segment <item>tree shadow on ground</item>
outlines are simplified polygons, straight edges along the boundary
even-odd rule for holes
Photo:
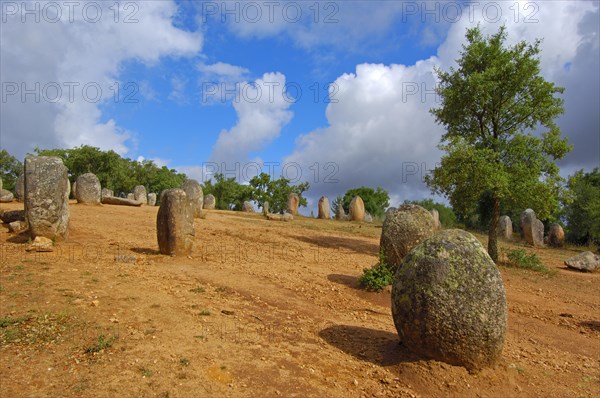
[[[331,345],[349,354],[362,361],[367,361],[380,366],[389,366],[396,365],[403,362],[414,362],[426,359],[410,351],[400,343],[398,335],[390,332],[356,326],[344,325],[333,325],[324,329],[319,332],[319,336]]]
[[[160,255],[160,251],[156,249],[146,248],[134,247],[130,249],[130,250],[136,253],[150,255]]]
[[[339,274],[331,274],[326,277],[329,281],[343,285],[357,290],[362,290],[360,287],[359,278],[356,276],[347,275]]]
[[[306,243],[323,248],[338,250],[347,250],[362,254],[373,255],[377,255],[379,251],[379,245],[358,239],[333,236],[320,235],[315,237],[303,236],[295,236],[295,238]]]

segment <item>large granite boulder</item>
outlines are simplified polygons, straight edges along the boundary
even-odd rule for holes
[[[67,239],[69,223],[68,186],[68,171],[59,157],[27,156],[24,164],[25,184],[25,199],[24,203],[25,213],[29,231],[33,238],[40,236],[55,240]]]
[[[155,206],[156,204],[157,197],[156,193],[148,193],[147,204],[150,206]]]
[[[396,272],[392,292],[392,312],[394,323],[402,343],[410,350],[425,357],[464,367],[471,371],[494,365],[501,354],[507,330],[507,307],[505,289],[498,269],[478,240],[468,232],[453,229],[440,232],[425,240],[408,254]]]
[[[600,256],[596,255],[590,251],[586,251],[581,253],[566,260],[564,264],[571,268],[581,271],[588,272],[592,272],[600,269]]]
[[[537,218],[534,211],[530,209],[528,209],[522,213],[520,218],[521,220],[521,229],[523,232],[523,236],[526,242],[533,246],[537,246],[541,247],[544,246],[544,227],[543,223],[539,220]]]
[[[435,222],[430,212],[420,206],[412,204],[406,204],[400,206],[394,211],[388,214],[383,223],[380,241],[380,249],[385,261],[391,269],[395,271],[409,251],[435,233]]]
[[[14,200],[14,196],[13,193],[5,189],[0,189],[0,203],[8,203],[13,201]]]
[[[160,253],[170,255],[189,255],[193,250],[195,234],[193,210],[191,204],[184,190],[180,189],[169,189],[161,193],[160,205],[157,216],[157,237]]]
[[[93,205],[100,204],[102,196],[101,193],[101,185],[99,180],[95,174],[91,173],[87,173],[79,176],[76,181],[77,184],[76,197],[77,202],[83,204],[89,204]]]
[[[130,199],[120,197],[112,196],[102,197],[102,204],[115,205],[132,206],[136,207],[140,207],[142,204],[141,202]]]
[[[114,192],[113,191],[106,188],[102,188],[101,193],[101,198],[110,197],[114,196]]]

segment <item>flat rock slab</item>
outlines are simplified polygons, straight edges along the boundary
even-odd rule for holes
[[[600,269],[600,256],[596,255],[590,251],[586,251],[570,258],[563,263],[568,266],[567,267],[575,269],[586,272],[592,272]]]
[[[111,196],[113,197],[103,197],[102,200],[102,204],[117,205],[129,206],[133,206],[138,207],[142,205],[142,203],[143,202],[130,199],[117,197]]]
[[[16,221],[24,221],[25,219],[25,212],[26,211],[22,210],[0,211],[0,219],[4,223],[9,223],[9,224]]]

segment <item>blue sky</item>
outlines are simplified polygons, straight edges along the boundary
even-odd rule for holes
[[[381,186],[391,193],[393,203],[430,196],[420,176],[435,165],[441,155],[436,147],[442,132],[427,111],[436,105],[436,97],[426,91],[434,88],[433,66],[449,68],[458,56],[466,29],[479,23],[486,33],[494,33],[502,23],[508,27],[510,42],[543,38],[541,62],[543,76],[565,87],[565,113],[558,122],[576,148],[561,164],[564,176],[580,168],[590,169],[600,163],[599,112],[599,18],[597,1],[507,2],[477,2],[347,1],[211,2],[207,1],[120,1],[117,15],[113,2],[75,1],[71,16],[63,2],[2,2],[1,51],[2,93],[0,131],[0,145],[20,158],[35,148],[70,147],[87,144],[117,151],[125,157],[151,159],[202,180],[207,161],[233,171],[239,163],[238,178],[245,164],[277,164],[276,175],[287,165],[297,165],[312,186],[308,194],[310,210],[322,194],[332,197],[358,185]],[[334,83],[333,103],[327,103],[327,86]],[[281,89],[288,86],[290,95],[303,94],[294,102]],[[103,90],[97,101],[89,100],[98,86]],[[67,95],[68,84],[76,84],[72,99]],[[225,96],[221,89],[234,90]]]

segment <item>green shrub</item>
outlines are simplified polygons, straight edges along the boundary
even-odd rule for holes
[[[380,251],[378,263],[372,267],[363,269],[363,275],[358,279],[361,286],[368,290],[375,291],[380,291],[385,287],[392,284],[394,275],[390,268],[386,263],[383,251]]]
[[[528,255],[525,250],[519,249],[515,249],[513,250],[507,250],[506,255],[508,260],[505,264],[513,267],[527,269],[548,274],[555,273],[544,265],[534,252]]]
[[[85,348],[84,352],[88,354],[98,353],[99,352],[106,349],[110,348],[113,344],[116,339],[116,336],[112,336],[107,338],[103,335],[101,335],[97,338],[97,342],[86,348]]]

